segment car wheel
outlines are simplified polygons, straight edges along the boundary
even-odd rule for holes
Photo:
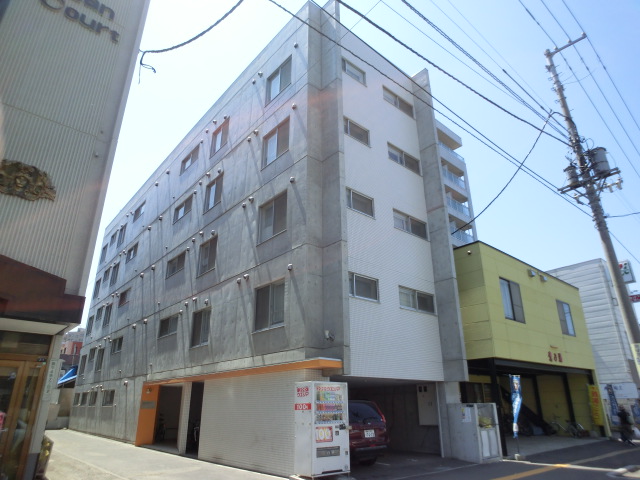
[[[359,464],[365,466],[370,466],[376,463],[377,459],[377,457],[367,459],[359,460]]]

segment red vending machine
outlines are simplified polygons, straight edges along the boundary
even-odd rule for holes
[[[295,413],[295,455],[294,466],[296,475],[311,478],[350,472],[349,441],[348,395],[346,383],[328,382],[309,382],[296,382],[295,401],[294,405]]]

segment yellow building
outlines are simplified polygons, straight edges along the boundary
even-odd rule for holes
[[[560,426],[567,428],[567,422],[579,422],[586,430],[600,433],[599,404],[594,417],[588,385],[595,384],[594,371],[595,365],[578,289],[482,242],[476,242],[454,249],[454,254],[470,382],[462,384],[462,402],[496,402],[500,418],[508,420],[502,422],[503,435],[511,428],[509,419],[511,414],[509,375],[521,375],[523,405],[520,415],[520,434],[543,433],[551,426],[561,434],[566,434]]]

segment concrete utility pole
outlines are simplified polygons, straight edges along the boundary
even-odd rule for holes
[[[609,270],[621,308],[623,318],[632,344],[640,344],[640,329],[627,291],[608,229],[600,198],[600,192],[605,188],[611,189],[614,185],[620,188],[621,180],[611,184],[605,183],[605,179],[620,172],[618,168],[610,169],[605,156],[605,150],[601,147],[584,152],[576,126],[572,118],[564,93],[564,88],[559,79],[553,60],[553,55],[585,38],[584,32],[578,39],[568,42],[564,47],[556,48],[552,51],[546,50],[545,55],[548,64],[547,69],[551,74],[555,89],[558,95],[563,114],[569,131],[571,146],[574,152],[577,165],[571,162],[569,166],[564,170],[567,174],[569,185],[560,189],[561,194],[571,190],[584,189],[584,193],[574,194],[574,198],[579,204],[581,196],[585,196],[593,213],[593,219],[600,236]]]

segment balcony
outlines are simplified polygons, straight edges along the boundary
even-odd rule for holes
[[[447,203],[450,209],[451,209],[467,217],[470,217],[470,210],[468,206],[455,200],[451,198],[447,198]]]
[[[466,183],[464,179],[464,178],[457,176],[448,170],[449,169],[444,168],[443,170],[443,174],[445,178],[446,179],[454,185],[458,187],[463,190],[466,190]]]
[[[448,153],[450,155],[459,160],[459,161],[464,163],[465,161],[463,157],[457,153],[452,149],[445,144],[441,142],[438,142],[441,149]]]
[[[454,243],[458,246],[467,244],[471,243],[475,241],[473,235],[469,234],[464,231],[458,231],[454,233],[452,233],[452,238],[454,239]]]

